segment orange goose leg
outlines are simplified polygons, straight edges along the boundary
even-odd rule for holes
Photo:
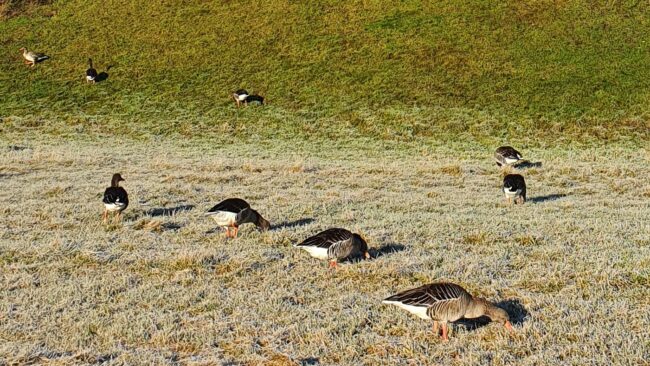
[[[337,262],[335,261],[329,261],[328,269],[329,268],[333,268],[333,269],[337,268]]]
[[[443,323],[442,326],[442,340],[444,341],[448,341],[448,330],[447,323]]]
[[[234,229],[233,238],[236,238],[238,233],[238,226],[234,226]]]
[[[434,321],[433,326],[433,333],[437,336],[439,336],[439,323],[438,321]]]
[[[103,213],[103,223],[105,224],[107,223],[107,219],[108,211],[105,209]]]

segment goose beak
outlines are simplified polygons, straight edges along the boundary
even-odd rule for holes
[[[509,331],[513,333],[515,332],[514,329],[509,321],[506,321],[504,324],[505,328],[509,330]]]
[[[369,253],[370,252],[365,252],[364,254],[364,258],[366,259],[370,259],[371,257]]]

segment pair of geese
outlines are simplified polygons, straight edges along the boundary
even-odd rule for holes
[[[459,285],[447,282],[438,282],[407,290],[385,298],[382,303],[394,305],[407,311],[422,319],[433,320],[433,333],[444,341],[448,341],[448,323],[464,318],[488,317],[491,321],[504,325],[510,332],[514,332],[508,313],[488,300],[473,296],[469,292]],[[330,228],[306,239],[294,246],[306,250],[314,258],[329,260],[329,268],[336,267],[338,260],[361,255],[366,259],[370,259],[367,242],[360,235],[341,228]],[[270,229],[270,222],[265,219],[244,200],[237,198],[229,198],[212,207],[206,214],[214,219],[218,225],[225,228],[227,237],[236,239],[239,226],[248,223],[253,223],[262,231]],[[121,213],[128,205],[128,196],[124,188],[119,186],[119,182],[124,180],[119,173],[112,177],[111,186],[105,190],[103,202],[105,206],[104,217],[105,222],[109,212],[116,212],[118,221]],[[500,147],[495,154],[495,158],[500,166],[514,164],[521,159],[521,154],[511,147]],[[506,195],[522,196],[522,189],[518,185],[520,180],[516,179],[504,179],[504,191]],[[525,201],[525,183],[523,184],[523,198]]]
[[[20,49],[25,63],[34,67],[36,64],[51,58],[43,53],[38,53],[31,51],[24,47]],[[89,58],[88,61],[89,67],[86,71],[86,79],[87,83],[95,83],[98,76],[99,75],[97,71],[93,66],[92,58]]]

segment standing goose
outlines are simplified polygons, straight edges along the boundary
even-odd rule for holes
[[[88,61],[89,67],[86,72],[86,79],[87,83],[92,83],[94,84],[98,75],[97,70],[93,67],[93,63],[91,58],[89,58]]]
[[[526,200],[526,186],[525,181],[523,176],[519,174],[509,174],[504,177],[503,184],[503,191],[508,202],[510,204],[513,199],[515,204],[519,203],[523,204]]]
[[[205,215],[210,216],[216,221],[218,225],[225,228],[226,232],[226,237],[235,238],[237,237],[238,229],[239,226],[246,223],[252,223],[256,225],[258,229],[266,231],[270,228],[270,223],[261,216],[257,211],[253,210],[245,200],[237,198],[229,198],[219,203],[209,210]],[[233,229],[231,234],[231,228]]]
[[[28,49],[24,47],[19,49],[22,53],[23,59],[24,57],[24,62],[32,67],[34,67],[36,63],[39,63],[49,58],[50,57],[42,53],[37,53],[30,51],[26,50]]]
[[[513,331],[507,312],[484,299],[471,296],[462,286],[451,283],[433,283],[405,291],[389,297],[381,301],[386,304],[392,304],[406,310],[422,319],[433,320],[433,333],[439,335],[439,323],[442,323],[442,340],[448,340],[448,332],[447,323],[456,321],[462,318],[477,318],[483,316],[489,317],[491,321],[503,324],[508,330]]]
[[[365,259],[369,259],[370,255],[368,251],[368,247],[366,242],[360,235],[341,228],[331,228],[306,239],[302,242],[294,246],[305,250],[313,257],[320,259],[325,259],[329,260],[329,268],[336,267],[337,261],[356,255],[362,254]]]
[[[119,186],[119,182],[124,180],[120,174],[117,173],[113,175],[111,182],[111,186],[107,188],[104,193],[103,200],[105,207],[103,218],[104,223],[107,223],[108,212],[118,212],[115,218],[118,222],[121,218],[121,212],[127,208],[129,202],[128,199],[128,195],[125,189]]]
[[[497,147],[494,157],[498,166],[509,165],[515,164],[522,159],[522,156],[517,150],[510,146],[502,146],[498,148]]]
[[[240,107],[241,103],[245,101],[247,97],[248,99],[249,93],[244,89],[240,89],[236,91],[235,91],[232,96],[236,103],[237,107]]]

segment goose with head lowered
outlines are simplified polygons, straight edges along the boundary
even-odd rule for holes
[[[508,330],[513,331],[507,312],[485,299],[472,296],[461,286],[451,283],[442,282],[430,284],[407,290],[384,299],[382,303],[395,305],[413,314],[422,319],[433,320],[433,331],[435,335],[439,336],[439,327],[442,326],[442,340],[448,340],[448,330],[447,323],[456,321],[462,318],[477,318],[485,315],[494,322],[504,325]]]
[[[362,255],[366,259],[370,258],[366,241],[360,235],[341,228],[330,228],[304,240],[304,241],[295,245],[298,248],[305,250],[313,257],[320,259],[327,259],[329,262],[329,267],[333,268],[337,266],[337,261],[357,255]]]
[[[258,212],[251,208],[250,204],[244,200],[239,198],[229,198],[219,203],[210,209],[205,215],[213,218],[219,226],[225,228],[226,232],[226,237],[233,238],[237,237],[239,226],[248,223],[252,223],[256,225],[258,229],[265,231],[270,228],[270,223],[265,219]]]
[[[241,103],[243,103],[249,95],[248,91],[244,89],[239,89],[232,94],[232,96],[235,101],[237,107],[240,107]]]
[[[494,157],[498,166],[502,166],[506,165],[506,166],[515,164],[522,159],[522,155],[517,150],[510,146],[502,146],[497,148],[495,152]]]

